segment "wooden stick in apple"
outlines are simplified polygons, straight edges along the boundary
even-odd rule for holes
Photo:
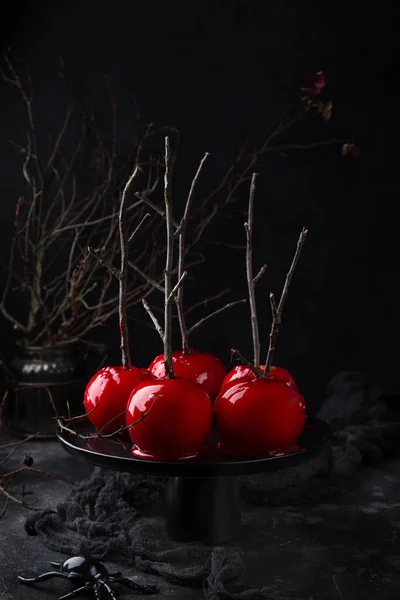
[[[95,373],[86,386],[84,397],[84,406],[87,417],[97,430],[97,436],[112,435],[124,431],[127,401],[133,389],[144,378],[150,378],[151,374],[145,369],[141,369],[132,365],[130,353],[127,317],[127,279],[129,262],[128,257],[128,244],[134,237],[149,214],[145,215],[130,236],[126,226],[126,214],[128,198],[136,191],[138,177],[141,171],[137,164],[123,190],[118,217],[121,256],[120,269],[118,270],[104,262],[99,254],[89,248],[96,258],[116,276],[119,282],[119,321],[121,360],[121,365],[104,367]]]
[[[270,301],[272,313],[272,325],[269,340],[269,346],[263,375],[266,379],[270,371],[275,351],[277,336],[280,328],[283,309],[293,275],[297,265],[305,239],[308,232],[307,229],[303,228],[299,236],[295,254],[290,268],[286,276],[285,283],[278,306],[276,303],[275,298],[273,293],[270,294]]]
[[[246,270],[250,310],[253,345],[253,365],[256,369],[260,369],[260,344],[255,291],[255,285],[262,275],[265,273],[267,266],[263,265],[255,279],[253,275],[253,257],[252,253],[253,243],[253,225],[254,203],[256,185],[255,185],[257,174],[253,173],[251,181],[248,208],[248,218],[245,224],[246,236],[247,241],[246,248]]]
[[[253,258],[252,254],[253,242],[253,225],[254,205],[257,173],[253,173],[250,187],[248,209],[248,219],[245,224],[246,236],[246,271],[251,321],[253,348],[253,359],[252,363],[236,349],[231,350],[232,356],[238,357],[243,364],[237,366],[228,373],[221,384],[221,392],[227,387],[232,385],[243,379],[255,377],[259,378],[263,377],[283,380],[295,384],[295,380],[287,370],[279,367],[272,367],[272,361],[274,353],[277,334],[279,330],[282,311],[292,276],[300,254],[301,247],[307,232],[303,229],[301,236],[301,243],[298,248],[290,270],[287,276],[279,307],[274,310],[275,301],[273,294],[270,295],[273,317],[273,331],[270,336],[270,348],[268,354],[268,368],[260,365],[260,349],[259,328],[255,292],[255,286],[267,269],[266,263],[261,267],[257,275],[253,277]],[[271,366],[273,370],[272,376]]]
[[[124,369],[129,370],[132,365],[130,354],[129,341],[129,337],[127,321],[127,312],[126,293],[128,270],[128,260],[127,251],[128,237],[126,229],[126,223],[125,219],[126,209],[126,203],[129,193],[134,186],[135,181],[140,172],[140,168],[136,166],[123,191],[120,205],[119,216],[119,227],[121,254],[121,263],[119,277],[119,312],[121,361]],[[146,214],[139,225],[132,234],[129,239],[130,241],[149,214]]]
[[[248,218],[244,225],[246,233],[246,273],[251,321],[253,348],[253,362],[248,361],[238,350],[232,348],[231,353],[236,356],[247,366],[250,371],[255,377],[262,377],[262,371],[260,368],[260,349],[259,326],[258,322],[255,289],[256,284],[265,273],[267,269],[266,263],[261,267],[257,275],[254,278],[253,269],[253,227],[254,205],[257,174],[253,172],[250,187],[248,207]],[[228,374],[228,378],[236,375],[242,375],[244,371],[241,367],[236,367],[232,375]]]
[[[217,445],[219,451],[230,456],[246,458],[258,458],[267,456],[269,452],[279,449],[283,452],[297,451],[296,443],[305,424],[305,408],[304,399],[291,375],[284,369],[274,367],[271,374],[271,367],[284,304],[293,275],[307,232],[304,228],[300,235],[295,255],[286,278],[279,305],[276,305],[274,295],[270,294],[273,319],[270,336],[268,353],[263,374],[237,351],[233,350],[243,361],[247,365],[234,368],[227,376],[222,384],[220,393],[216,399],[214,409],[221,439]],[[249,209],[250,217],[253,205],[254,195],[255,176],[253,176],[250,194]],[[253,289],[252,282],[251,262],[247,260],[247,269],[249,290]],[[250,226],[245,227],[248,234],[247,259],[251,250],[251,219],[249,219]],[[258,341],[256,328],[257,322],[255,318],[252,320],[253,340]],[[251,317],[256,317],[254,303]],[[258,348],[255,342],[254,349],[256,354]],[[256,302],[253,295],[252,303]]]
[[[221,383],[226,374],[226,369],[218,357],[206,352],[200,352],[192,349],[190,345],[190,336],[209,320],[231,307],[246,302],[246,299],[230,302],[207,315],[188,327],[186,321],[186,315],[195,308],[191,307],[185,314],[183,298],[183,286],[179,286],[175,299],[181,335],[182,349],[171,353],[171,366],[169,362],[169,347],[166,354],[157,356],[149,366],[149,370],[158,377],[163,377],[168,373],[168,369],[174,369],[178,376],[200,384],[213,402],[219,391]],[[181,281],[185,266],[187,227],[197,185],[205,163],[209,155],[207,152],[203,157],[192,181],[186,202],[183,216],[174,236],[178,236],[178,279]],[[171,232],[173,223],[172,216],[167,214],[171,206],[168,200],[168,189],[166,186],[166,203],[165,216],[169,221],[169,229]],[[172,306],[165,304],[165,320],[169,324],[172,313]],[[210,298],[203,300],[195,304],[196,308],[222,296],[224,292]],[[160,327],[156,322],[154,315],[149,313],[158,331]],[[169,171],[167,160],[166,167],[166,178]],[[144,302],[145,309],[149,312],[148,304]],[[170,269],[166,268],[165,273],[166,278]]]
[[[166,250],[166,261],[164,275],[164,289],[165,295],[164,318],[164,352],[165,374],[167,379],[173,378],[172,351],[171,343],[172,331],[172,303],[170,299],[172,288],[173,250],[174,250],[172,205],[171,192],[172,181],[170,148],[169,143],[169,138],[165,137],[165,159],[164,192],[167,243]],[[181,272],[179,279],[183,276]]]
[[[172,181],[171,158],[169,138],[165,137],[165,161],[164,184],[164,196],[166,231],[166,259],[164,273],[164,330],[161,326],[153,312],[145,299],[142,300],[142,304],[149,315],[154,325],[162,340],[164,352],[163,356],[164,370],[163,376],[167,379],[172,379],[174,375],[172,356],[172,304],[176,299],[183,282],[187,274],[187,271],[178,271],[178,280],[174,288],[172,285],[172,276],[174,264],[174,226],[172,206]]]
[[[99,263],[110,271],[119,281],[119,315],[120,337],[121,363],[124,369],[129,370],[132,366],[129,344],[129,335],[127,321],[127,285],[128,267],[130,263],[128,259],[128,245],[133,239],[143,224],[150,214],[146,213],[129,237],[126,228],[126,219],[127,201],[130,195],[134,193],[136,189],[136,181],[141,172],[141,168],[136,165],[123,190],[118,215],[118,220],[121,256],[119,270],[102,258],[99,252],[88,246],[88,252],[97,259]]]
[[[186,276],[186,271],[181,272],[176,286],[172,286],[174,243],[171,188],[171,168],[169,138],[165,137],[165,160],[164,193],[167,241],[166,246],[166,260],[164,274],[164,330],[162,328],[145,299],[142,300],[144,308],[150,316],[163,342],[164,349],[163,360],[163,375],[150,380],[141,382],[133,391],[128,400],[126,418],[127,426],[131,423],[138,425],[128,431],[132,441],[132,453],[135,457],[150,460],[168,461],[185,460],[196,457],[200,454],[209,435],[212,423],[212,407],[209,396],[196,382],[174,376],[171,336],[172,336],[172,305]],[[148,419],[138,424],[138,417],[143,410],[147,412],[159,397],[157,406]]]

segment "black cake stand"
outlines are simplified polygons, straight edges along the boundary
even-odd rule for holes
[[[241,520],[239,485],[239,476],[289,468],[330,452],[331,431],[328,425],[319,419],[314,418],[307,421],[298,443],[299,448],[290,453],[276,453],[266,458],[253,460],[235,459],[223,456],[215,449],[216,431],[211,435],[205,455],[195,460],[171,462],[161,462],[138,459],[132,456],[130,443],[124,438],[100,438],[87,440],[75,435],[63,432],[58,434],[58,439],[67,452],[95,465],[114,470],[158,476],[168,477],[166,496],[167,518],[167,530],[170,537],[177,541],[199,541],[205,544],[216,545],[232,540],[236,536]]]

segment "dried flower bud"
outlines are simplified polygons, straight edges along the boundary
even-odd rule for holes
[[[321,103],[318,111],[321,115],[322,117],[325,121],[329,121],[332,117],[332,101],[328,101],[327,103]]]
[[[309,87],[300,88],[304,92],[309,96],[315,96],[320,94],[322,89],[327,86],[326,85],[325,75],[323,71],[319,71],[315,74],[307,73],[306,77]]]
[[[360,156],[360,147],[358,144],[352,143],[346,143],[342,145],[342,155],[346,157],[357,158]]]
[[[24,459],[23,464],[27,466],[29,469],[33,464],[33,458],[30,456],[26,455]]]

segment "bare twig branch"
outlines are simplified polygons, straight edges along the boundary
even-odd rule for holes
[[[141,220],[132,233],[128,239],[128,242],[131,242],[134,238],[140,229],[147,218],[151,216],[150,215],[149,213],[146,213]]]
[[[7,443],[0,445],[0,450],[6,449],[11,447],[15,447],[25,443],[31,440],[36,438],[39,434],[41,432],[37,432],[37,433],[27,436],[20,440]]]
[[[150,200],[147,195],[143,194],[144,193],[137,192],[136,197],[140,198],[140,201],[144,203],[153,209],[156,213],[165,218],[166,215],[165,210],[162,209]],[[179,229],[180,225],[174,220],[172,220],[173,226],[175,227],[176,231]]]
[[[149,315],[155,327],[155,328],[159,334],[162,341],[163,343],[164,341],[164,332],[160,324],[152,311],[150,307],[145,299],[144,300],[143,298],[142,303],[146,311]]]
[[[225,289],[210,297],[208,297],[194,304],[188,308],[185,312],[185,317],[195,310],[203,306],[207,306],[210,303],[218,299],[219,299],[228,293],[232,292],[231,291],[230,289]]]
[[[303,245],[307,235],[308,231],[307,229],[303,228],[299,236],[298,240],[295,254],[291,265],[288,273],[287,274],[284,286],[279,303],[278,310],[281,317],[282,315],[283,308],[287,296],[289,287],[294,273],[300,256]]]
[[[90,247],[87,248],[89,254],[95,258],[99,263],[99,264],[107,269],[119,280],[121,279],[121,272],[108,263],[105,259],[103,259],[100,253],[102,251],[99,249],[94,249]]]
[[[25,498],[28,492],[25,492],[23,487],[21,492],[11,489],[11,484],[17,475],[24,471],[29,471],[49,477],[72,483],[65,479],[32,466],[32,457],[26,457],[15,467],[8,471],[1,470],[0,475],[0,493],[6,498],[0,511],[0,519],[3,517],[10,501],[15,502],[27,508],[31,508],[31,503],[26,503]],[[38,434],[32,434],[20,440],[8,442],[0,445],[0,450],[7,450],[5,454],[0,460],[0,466],[5,465],[22,445],[35,438]],[[8,395],[8,391],[6,391],[0,404],[0,430],[2,425],[2,414]]]
[[[231,353],[232,357],[236,357],[240,359],[244,364],[246,364],[252,372],[257,378],[262,378],[263,374],[261,370],[259,368],[255,367],[253,363],[247,360],[239,351],[235,349],[231,349]]]
[[[128,270],[127,241],[125,214],[126,201],[134,186],[136,186],[136,180],[141,170],[138,166],[136,166],[123,191],[122,196],[119,215],[119,231],[120,237],[121,259],[119,286],[119,318],[121,346],[121,357],[123,368],[129,370],[132,365],[130,356],[129,341],[129,336],[127,320],[127,294]],[[139,227],[143,224],[145,217],[140,222],[137,228],[132,235],[134,235]]]
[[[266,272],[267,270],[267,266],[265,263],[260,269],[258,273],[254,278],[253,281],[253,283],[255,286],[258,282]]]
[[[158,290],[162,293],[164,294],[165,292],[164,287],[160,285],[160,284],[150,277],[145,273],[136,265],[133,262],[129,261],[129,266],[134,270],[153,287]]]
[[[114,438],[123,432],[130,429],[134,429],[136,425],[146,418],[150,413],[158,399],[163,396],[157,395],[154,399],[149,409],[149,410],[142,412],[139,418],[134,423],[125,426],[121,426],[114,432],[106,434],[100,433],[104,430],[116,419],[122,416],[126,411],[115,416],[109,421],[99,430],[92,434],[82,434],[65,424],[63,419],[58,416],[56,418],[58,426],[62,432],[64,431],[77,437],[84,440],[103,439]],[[50,395],[50,401],[56,414],[57,413],[53,398]]]
[[[179,292],[182,286],[183,282],[187,275],[187,271],[184,271],[181,275],[178,281],[171,291],[169,296],[166,301],[170,303],[176,300],[176,296]]]
[[[210,319],[220,314],[226,310],[240,304],[246,303],[248,301],[245,299],[235,301],[231,302],[209,314],[190,327],[188,334],[190,335],[199,328],[206,322]]]
[[[255,286],[253,274],[253,258],[252,254],[253,240],[253,225],[254,201],[256,186],[256,173],[253,173],[251,182],[248,207],[248,219],[245,226],[247,242],[246,251],[246,270],[248,289],[253,345],[253,363],[256,368],[259,368],[260,364],[260,349],[259,330],[257,316],[257,312],[255,292]]]
[[[294,150],[308,150],[318,148],[323,146],[340,145],[347,143],[354,143],[357,141],[353,138],[331,138],[333,139],[322,140],[316,141],[312,143],[306,144],[284,144],[280,146],[273,146],[268,150],[271,152],[283,152],[291,149]]]
[[[188,221],[195,190],[203,167],[210,153],[205,153],[200,163],[191,185],[185,207],[184,212],[179,228],[178,259],[178,278],[181,279],[185,267],[184,263],[185,259],[185,238]],[[185,321],[185,317],[183,299],[183,287],[180,287],[177,294],[176,303],[181,334],[181,340],[183,353],[189,351],[188,329]]]
[[[164,194],[167,242],[166,253],[166,260],[164,274],[165,304],[164,311],[164,358],[166,379],[173,378],[172,351],[171,342],[172,344],[172,305],[169,300],[172,289],[173,249],[174,240],[172,209],[172,202],[171,191],[172,183],[171,162],[169,138],[165,136],[165,163],[164,186]]]
[[[295,254],[290,268],[286,276],[285,283],[278,306],[276,303],[274,295],[270,293],[270,299],[272,314],[272,325],[269,340],[269,347],[265,363],[264,378],[267,378],[271,367],[276,345],[277,336],[281,325],[281,321],[284,304],[286,299],[291,281],[300,256],[301,250],[308,232],[304,227],[299,236]]]
[[[52,236],[58,236],[62,233],[65,233],[66,231],[80,229],[90,227],[101,224],[108,221],[118,218],[119,212],[114,212],[104,216],[90,221],[86,221],[81,223],[74,223],[67,225],[63,227],[57,228],[52,231]],[[142,204],[141,199],[127,207],[127,212],[129,212],[136,208]]]
[[[280,327],[281,323],[281,319],[280,315],[275,299],[274,294],[270,292],[270,301],[272,316],[272,325],[271,330],[269,336],[269,345],[267,357],[265,362],[264,377],[267,378],[270,369],[275,351],[276,345],[276,341],[277,337]],[[267,375],[265,375],[266,371]]]

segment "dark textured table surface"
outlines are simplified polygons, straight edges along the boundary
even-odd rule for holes
[[[246,578],[254,586],[270,586],[296,598],[319,600],[392,600],[400,595],[400,459],[387,461],[378,467],[362,469],[348,490],[339,497],[332,498],[331,503],[314,506],[244,508],[240,537],[234,544],[242,547],[245,553],[247,569]],[[52,579],[35,588],[26,587],[17,581],[17,575],[34,576],[47,570],[49,562],[67,558],[44,547],[37,537],[29,537],[24,530],[24,523],[29,511],[11,502],[4,517],[0,521],[0,598],[7,600],[56,598],[70,591],[69,583]],[[78,482],[92,471],[92,467],[77,461],[65,453],[55,441],[34,441],[21,446],[13,459],[15,465],[26,453],[33,457],[35,466],[56,475],[69,476]],[[53,508],[64,499],[71,488],[69,484],[33,473],[21,473],[18,480],[19,485],[24,483],[43,508]],[[204,597],[202,590],[178,587],[166,581],[160,581],[163,596],[176,600]],[[136,576],[134,569],[124,566],[122,570],[127,577]],[[126,592],[120,597],[145,598],[143,596]],[[148,576],[147,580],[156,581],[156,576]]]

